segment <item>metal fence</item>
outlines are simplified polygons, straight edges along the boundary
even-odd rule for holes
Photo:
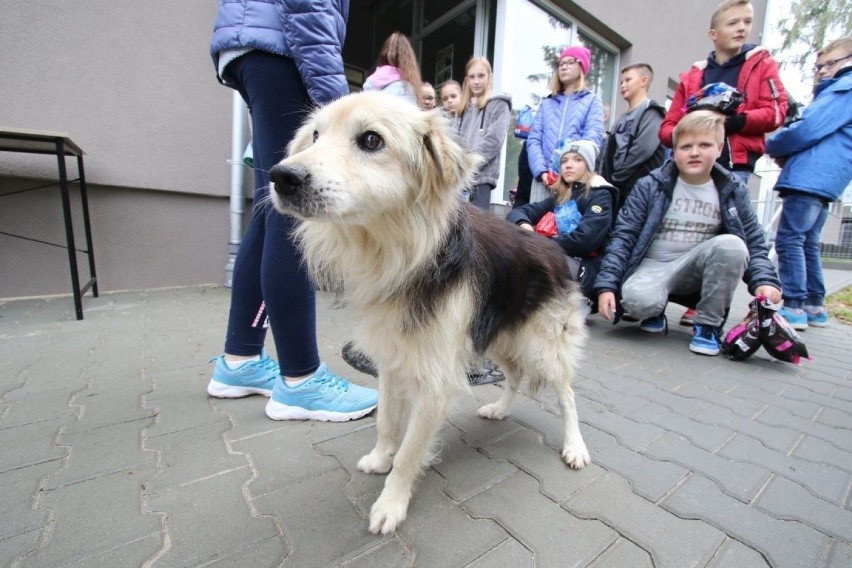
[[[752,192],[752,203],[766,233],[769,244],[773,245],[782,203],[777,193],[773,189],[778,177],[780,170],[772,161],[765,157],[759,160],[750,184]],[[852,184],[849,185],[841,201],[834,202],[830,205],[829,216],[822,233],[821,246],[822,257],[841,260],[852,260]]]

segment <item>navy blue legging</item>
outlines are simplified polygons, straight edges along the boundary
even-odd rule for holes
[[[242,240],[234,266],[230,312],[224,352],[235,355],[255,355],[261,353],[266,333],[264,323],[268,314],[282,375],[296,377],[314,372],[319,366],[316,332],[315,291],[304,269],[300,253],[289,236],[295,220],[274,210],[267,199],[269,188],[269,170],[283,158],[287,145],[312,106],[293,59],[259,51],[252,51],[231,62],[226,71],[227,78],[234,83],[249,107],[252,122],[255,187],[251,219]]]

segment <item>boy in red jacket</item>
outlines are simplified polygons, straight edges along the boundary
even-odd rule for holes
[[[717,162],[747,183],[757,161],[765,152],[764,136],[783,125],[787,106],[787,95],[779,76],[777,64],[765,47],[745,43],[752,29],[753,8],[749,0],[725,0],[714,10],[708,34],[714,46],[707,59],[697,62],[682,75],[671,105],[660,127],[659,138],[665,146],[672,147],[672,133],[686,111],[685,105],[688,98],[709,83],[726,83],[745,95],[745,99],[735,115],[727,117],[725,121],[725,145]],[[693,310],[688,310],[680,321],[681,325],[692,325]]]

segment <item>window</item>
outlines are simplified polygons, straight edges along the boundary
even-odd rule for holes
[[[604,103],[613,104],[618,72],[618,52],[580,27],[570,16],[550,2],[527,0],[506,0],[506,25],[499,40],[503,43],[503,58],[499,72],[495,67],[495,73],[500,75],[500,90],[511,93],[513,110],[515,115],[526,105],[536,108],[541,100],[549,94],[548,86],[560,53],[566,46],[581,44],[589,48],[591,52],[590,71],[586,79],[587,87],[600,95]],[[508,201],[509,190],[517,184],[517,163],[522,141],[513,136],[514,120],[508,134],[506,148],[506,161],[503,179],[503,200]]]
[[[617,53],[580,30],[578,34],[580,43],[590,49],[591,53],[589,72],[586,79],[588,88],[599,94],[604,102],[612,104],[615,90],[615,78],[618,71],[617,66]]]

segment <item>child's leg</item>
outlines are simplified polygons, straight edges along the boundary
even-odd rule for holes
[[[817,198],[800,194],[789,194],[784,197],[782,210],[776,235],[775,246],[778,256],[778,269],[781,282],[785,308],[801,309],[810,302],[809,295],[814,295],[813,301],[818,301],[825,295],[819,251],[819,237],[827,216],[827,206]]]
[[[818,200],[821,206],[820,212],[810,230],[808,230],[805,236],[804,251],[806,267],[806,288],[807,292],[806,307],[823,307],[826,294],[819,246],[821,233],[828,216],[828,204]]]
[[[252,302],[257,302],[259,292],[267,310],[282,374],[286,377],[299,377],[313,372],[320,364],[316,340],[315,305],[314,290],[306,273],[300,252],[290,236],[294,221],[291,217],[279,214],[268,201],[268,171],[283,158],[287,145],[309,110],[311,104],[295,63],[292,59],[255,50],[234,61],[232,75],[241,87],[251,110],[256,183],[260,200],[253,211],[249,231],[257,230],[257,238],[241,243],[240,256],[250,241],[253,251],[249,274]],[[250,333],[246,328],[253,320],[254,308],[248,317],[232,307],[226,352],[235,337]],[[244,287],[237,288],[237,280],[243,276],[238,256],[232,295],[241,306]]]
[[[724,321],[726,314],[731,305],[734,292],[745,271],[748,261],[748,250],[745,243],[738,237],[726,234],[714,237],[698,245],[677,262],[677,271],[672,280],[671,289],[672,294],[685,295],[700,291],[701,298],[696,307],[695,323],[720,327]]]
[[[648,259],[644,259],[633,274],[623,283],[621,294],[621,303],[625,310],[632,317],[638,320],[642,320],[659,315],[663,312],[668,301],[670,279],[674,273],[673,269],[676,262],[660,262]]]

